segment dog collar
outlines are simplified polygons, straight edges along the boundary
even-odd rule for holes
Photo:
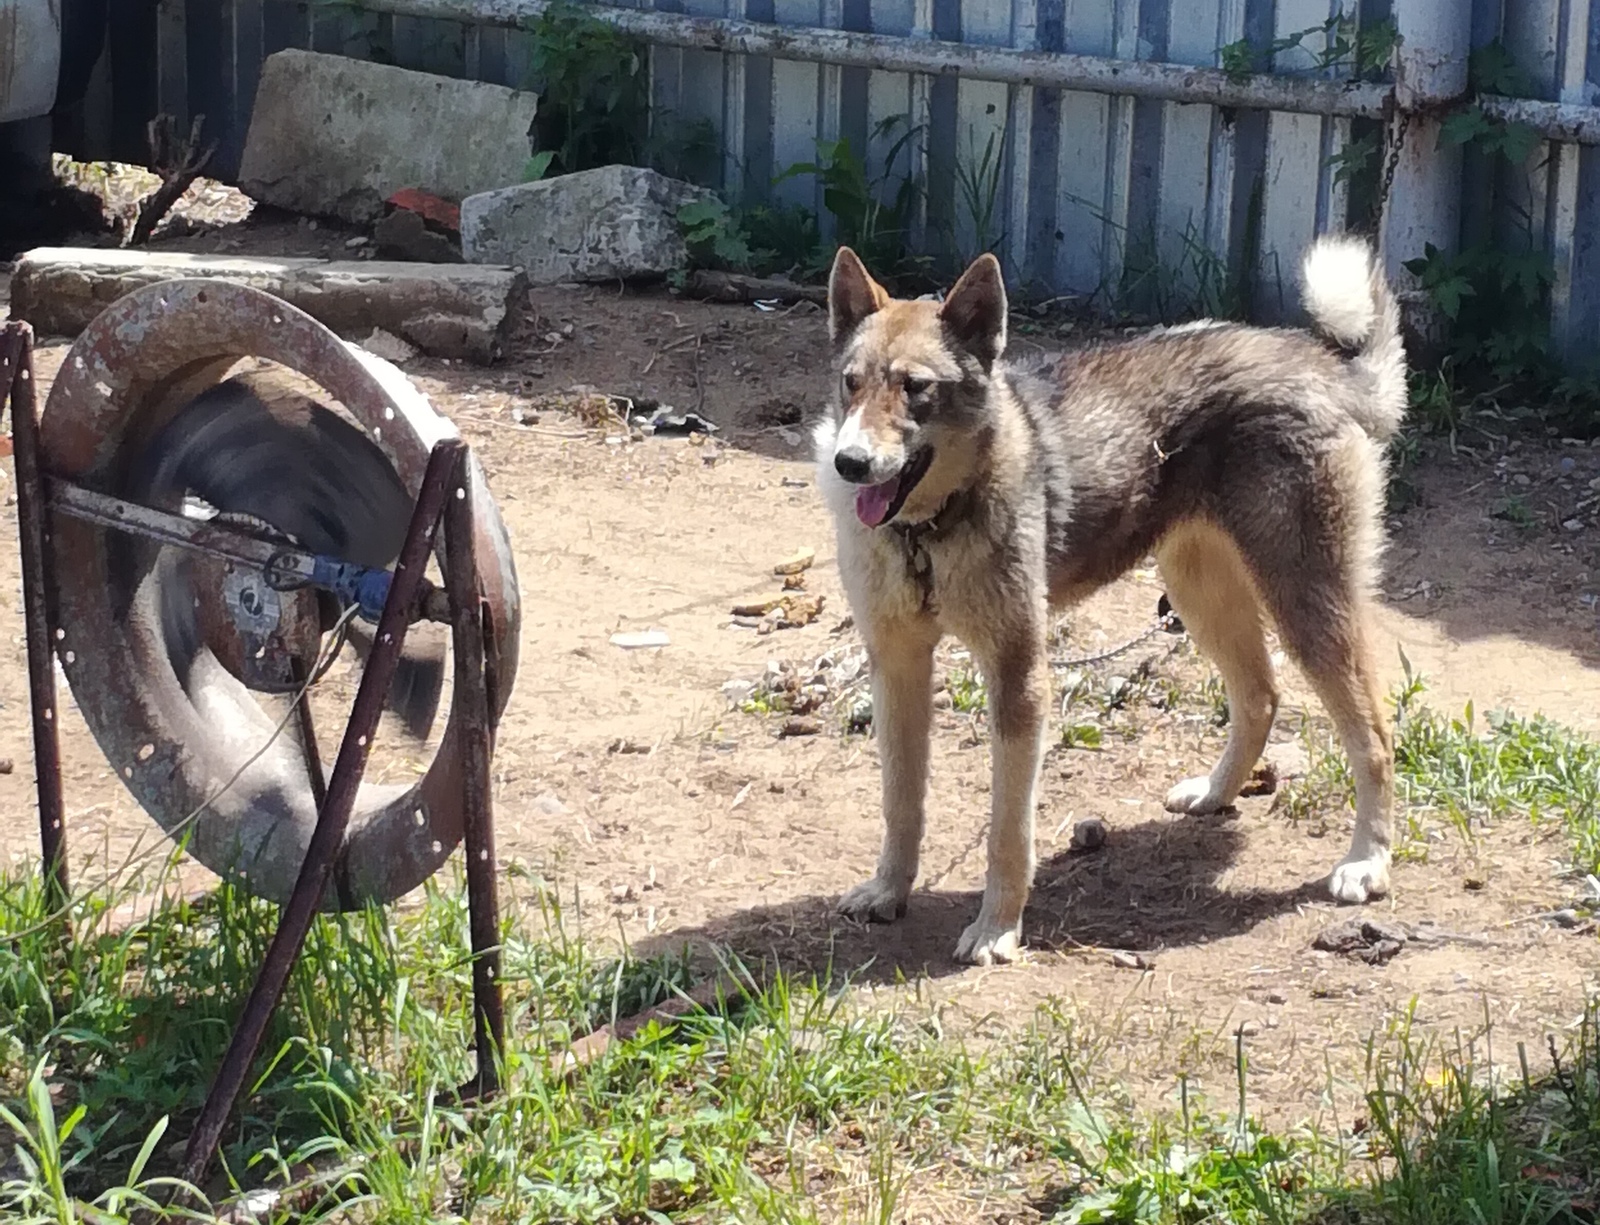
[[[931,517],[914,523],[891,522],[890,528],[899,536],[905,556],[908,577],[920,590],[922,611],[931,611],[934,603],[934,578],[932,558],[927,546],[944,537],[964,515],[968,498],[967,490],[960,490],[947,496]]]

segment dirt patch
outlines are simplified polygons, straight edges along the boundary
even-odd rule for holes
[[[1395,872],[1396,896],[1361,916],[1414,934],[1383,965],[1312,946],[1320,933],[1352,916],[1324,902],[1316,884],[1345,849],[1349,814],[1330,810],[1293,824],[1262,795],[1217,818],[1170,817],[1160,801],[1172,780],[1207,769],[1223,741],[1204,666],[1187,646],[1163,636],[1092,672],[1089,688],[1107,702],[1127,688],[1099,747],[1054,747],[1044,767],[1038,888],[1027,918],[1028,963],[991,970],[959,969],[948,957],[979,901],[990,762],[985,727],[953,698],[968,666],[951,643],[941,656],[951,695],[937,719],[923,879],[902,924],[866,930],[835,919],[830,904],[872,869],[879,839],[877,748],[834,710],[817,711],[818,735],[780,736],[786,716],[730,709],[777,660],[804,674],[856,647],[808,460],[806,426],[822,392],[825,319],[810,305],[778,313],[605,289],[539,291],[513,357],[492,371],[419,360],[407,370],[478,448],[515,543],[525,605],[521,670],[495,758],[500,854],[554,880],[588,936],[651,951],[711,940],[795,971],[853,969],[869,985],[917,979],[954,1028],[993,1039],[1049,1003],[1070,1016],[1137,1093],[1163,1096],[1184,1071],[1226,1093],[1240,1025],[1250,1048],[1253,1104],[1271,1119],[1294,1122],[1360,1081],[1366,1037],[1418,1001],[1418,1021],[1441,1035],[1495,1021],[1502,1058],[1569,1020],[1593,977],[1594,935],[1542,918],[1568,896],[1557,835],[1511,820],[1469,845],[1453,832],[1422,829]],[[1385,576],[1384,663],[1397,681],[1401,646],[1445,709],[1505,705],[1600,732],[1600,685],[1589,483],[1600,478],[1600,452],[1552,440],[1547,445],[1430,456],[1416,475],[1422,504],[1397,519]],[[72,711],[63,721],[71,847],[85,879],[158,840]],[[17,561],[0,550],[1,756],[19,764],[0,780],[0,856],[35,854]],[[1161,587],[1141,570],[1068,617],[1062,651],[1087,651],[1123,640],[1153,619]],[[582,415],[583,387],[702,413],[723,427],[711,440],[635,436],[623,422]],[[774,565],[808,547],[816,553],[804,589],[825,603],[810,625],[761,633],[730,611],[778,594]],[[1317,706],[1294,675],[1271,753],[1286,775],[1297,769],[1296,719]],[[294,254],[332,254],[347,237],[295,225],[251,233]],[[1108,838],[1092,853],[1071,849],[1074,824],[1099,818]],[[662,630],[668,646],[627,651],[612,634]],[[51,343],[38,356],[45,390],[65,350]],[[1532,488],[1543,496],[1528,520],[1507,499]],[[2,532],[14,540],[14,503],[7,497]]]

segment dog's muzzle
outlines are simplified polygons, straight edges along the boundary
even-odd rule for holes
[[[868,527],[878,527],[893,519],[927,471],[932,459],[932,448],[925,446],[913,453],[894,475],[885,480],[871,483],[873,465],[870,454],[863,448],[845,447],[835,453],[834,466],[840,477],[856,486],[855,507],[858,518]]]

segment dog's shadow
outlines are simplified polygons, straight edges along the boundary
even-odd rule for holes
[[[1236,888],[1217,883],[1235,860],[1244,838],[1232,811],[1211,816],[1152,821],[1109,831],[1104,846],[1089,852],[1060,851],[1040,862],[1024,922],[1024,942],[1034,950],[1059,950],[1088,945],[1138,952],[1205,944],[1245,932],[1308,901],[1325,899],[1325,877],[1272,888]],[[635,949],[645,955],[711,948],[728,951],[746,963],[774,964],[789,975],[850,976],[856,981],[886,983],[922,975],[939,978],[965,969],[951,957],[960,933],[978,914],[981,892],[924,886],[913,891],[905,917],[891,925],[860,925],[835,914],[838,895],[857,881],[840,878],[838,893],[736,911],[700,925],[659,932]],[[943,866],[925,861],[924,875]]]

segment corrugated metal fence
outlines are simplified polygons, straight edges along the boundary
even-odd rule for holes
[[[799,204],[823,213],[820,185],[809,175],[773,182],[787,165],[815,160],[819,140],[847,137],[875,180],[909,174],[926,186],[912,222],[922,249],[956,255],[999,244],[1013,279],[1037,292],[1080,295],[1145,309],[1245,305],[1257,317],[1276,317],[1293,291],[1290,272],[1307,241],[1320,232],[1364,223],[1368,202],[1361,198],[1385,159],[1369,156],[1365,179],[1340,173],[1362,149],[1382,146],[1383,120],[1212,105],[923,73],[656,45],[650,63],[655,124],[702,135],[697,177],[732,197]],[[1348,63],[1324,68],[1325,24],[1345,10],[1363,31],[1427,8],[1422,23],[1469,25],[1474,47],[1501,40],[1542,99],[1585,107],[1595,101],[1600,24],[1590,22],[1592,0],[1392,0],[1319,0],[656,0],[654,11],[907,37],[935,50],[941,42],[1210,67],[1225,66],[1222,48],[1246,40],[1259,48],[1314,31],[1274,55],[1274,74],[1348,76]],[[283,47],[304,47],[516,86],[526,85],[531,39],[508,19],[518,0],[119,0],[120,22],[87,101],[80,156],[142,159],[142,119],[162,109],[183,120],[200,111],[223,144],[215,167],[225,178],[236,170],[262,58]],[[1600,152],[1591,145],[1543,143],[1520,172],[1438,149],[1435,123],[1417,122],[1396,184],[1410,211],[1384,233],[1393,267],[1432,236],[1447,244],[1493,234],[1508,243],[1530,239],[1555,258],[1554,325],[1570,351],[1586,352],[1600,333],[1600,285],[1593,274],[1600,226]],[[473,22],[404,15],[408,11],[472,12]],[[909,129],[895,166],[885,164],[899,137]]]

